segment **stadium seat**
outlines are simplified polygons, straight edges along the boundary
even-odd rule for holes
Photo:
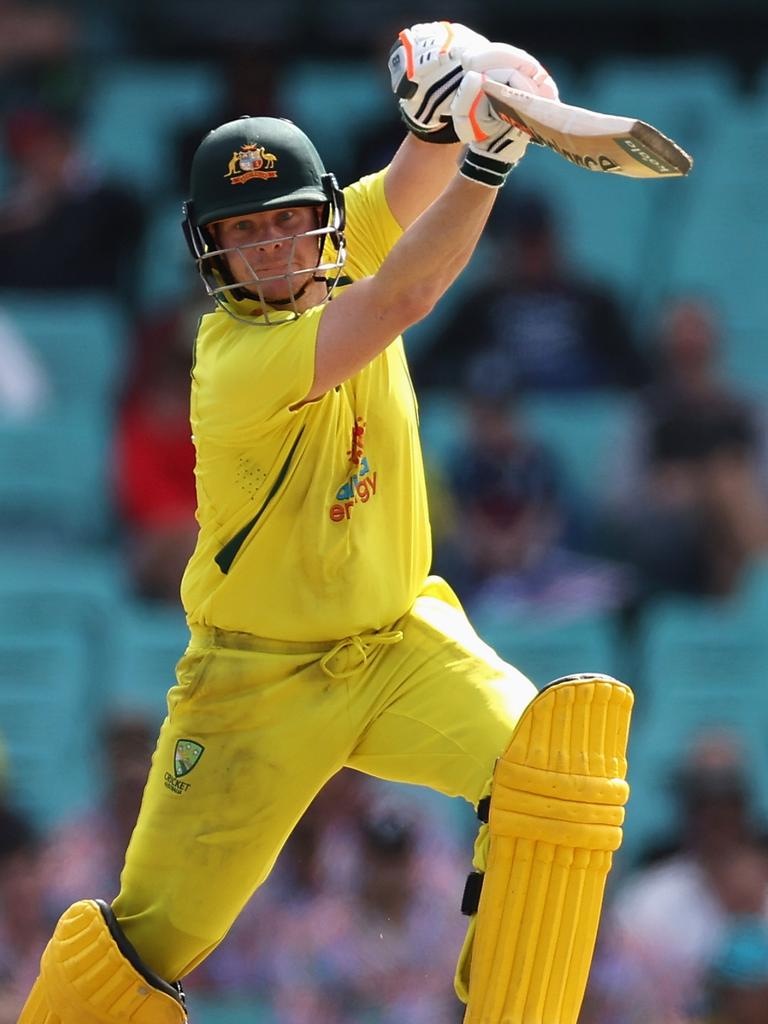
[[[720,309],[724,322],[723,358],[727,369],[734,379],[750,387],[764,389],[768,384],[768,350],[763,341],[766,314],[765,281],[768,262],[768,205],[765,201],[764,165],[768,157],[768,98],[737,103],[718,127],[718,145],[705,161],[700,162],[690,180],[691,214],[681,225],[670,251],[667,286],[669,291],[701,293]]]
[[[313,139],[327,168],[336,174],[342,184],[346,184],[346,175],[353,162],[355,142],[366,129],[382,122],[396,120],[386,69],[366,62],[350,62],[304,60],[290,64],[289,72],[278,85],[277,107]]]
[[[498,614],[482,618],[475,615],[474,625],[480,635],[503,658],[518,668],[540,687],[561,676],[584,672],[592,672],[621,675],[621,661],[614,620],[609,616],[583,617],[559,621],[550,619],[505,617],[500,609]]]
[[[109,450],[112,425],[104,416],[68,411],[25,422],[0,424],[0,522],[4,529],[13,529],[53,540],[102,540],[109,534],[112,522],[111,482],[109,474]]]
[[[709,56],[703,57],[682,57],[647,59],[626,58],[605,60],[596,65],[591,75],[589,89],[591,101],[600,111],[635,117],[653,125],[694,154],[712,146],[718,135],[722,120],[726,119],[734,104],[738,83],[734,67],[726,61]]]
[[[47,631],[71,635],[85,645],[88,673],[102,702],[94,702],[94,712],[99,712],[105,703],[113,664],[114,626],[128,587],[127,568],[118,552],[103,553],[92,547],[25,545],[17,534],[12,541],[7,534],[0,552],[0,637]]]
[[[85,407],[101,411],[111,409],[127,360],[127,325],[119,304],[103,293],[36,293],[0,290],[0,307],[16,326],[24,339],[40,357],[51,381],[52,403],[55,407]]]
[[[256,997],[211,997],[199,996],[191,989],[189,1001],[191,1013],[198,1024],[278,1024],[275,1016],[269,1007]]]
[[[420,432],[425,458],[439,468],[444,468],[448,466],[454,453],[465,439],[466,419],[464,406],[460,398],[450,392],[431,389],[422,391],[419,397]]]
[[[208,64],[141,61],[108,62],[95,69],[88,93],[89,99],[84,118],[83,130],[85,146],[99,167],[104,168],[117,179],[151,195],[176,188],[179,172],[175,148],[184,129],[202,123],[217,110],[223,91],[223,83],[215,68]]]
[[[631,408],[628,398],[624,393],[606,391],[564,396],[556,395],[531,395],[522,399],[522,412],[530,434],[550,449],[557,460],[567,488],[574,498],[588,501],[601,493],[610,467],[610,454],[619,437],[626,431]]]
[[[89,657],[85,639],[68,630],[46,628],[45,620],[30,620],[27,629],[8,634],[4,617],[0,634],[0,729],[8,751],[11,791],[40,827],[47,828],[84,806],[93,798],[98,789],[94,767],[94,727],[97,721],[93,712],[96,681],[89,671]]]
[[[145,310],[161,310],[170,303],[174,304],[197,287],[203,295],[203,287],[183,236],[182,227],[182,200],[179,196],[157,201],[151,208],[140,261],[140,277],[138,285],[138,301]]]
[[[117,619],[114,655],[114,669],[109,688],[110,705],[116,709],[141,712],[153,718],[159,727],[164,717],[166,708],[165,700],[167,691],[175,682],[175,666],[187,647],[189,633],[181,607],[131,601],[124,604]]]
[[[533,148],[515,175],[515,183],[537,190],[552,202],[562,226],[566,253],[574,267],[586,276],[593,276],[618,288],[636,317],[644,316],[666,288],[666,275],[676,234],[691,212],[692,198],[688,180],[637,181],[579,170],[547,151]],[[569,103],[646,120],[674,139],[704,164],[720,135],[721,124],[729,118],[736,91],[733,69],[715,61],[677,60],[633,61],[625,59],[599,64],[588,81],[566,98]]]
[[[657,838],[674,825],[675,802],[670,779],[690,741],[701,731],[728,730],[738,735],[748,754],[761,811],[768,814],[768,689],[766,685],[768,642],[764,617],[758,619],[757,606],[743,596],[727,601],[692,601],[668,599],[659,602],[648,612],[642,624],[640,653],[643,665],[642,698],[637,702],[630,748],[630,781],[632,792],[628,813],[627,842],[631,851],[638,852],[649,839]]]

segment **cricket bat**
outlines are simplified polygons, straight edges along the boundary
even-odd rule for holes
[[[482,85],[496,114],[502,119],[529,134],[533,143],[548,148],[570,162],[588,170],[637,178],[678,177],[688,175],[693,165],[693,160],[682,148],[651,125],[630,117],[605,114],[528,93],[487,78]]]

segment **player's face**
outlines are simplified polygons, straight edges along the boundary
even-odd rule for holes
[[[225,256],[233,281],[250,288],[250,293],[255,295],[254,278],[258,279],[260,289],[266,302],[288,300],[313,278],[313,269],[318,263],[318,236],[301,237],[304,233],[318,228],[318,206],[299,206],[232,217],[216,222],[213,226],[218,247],[224,250],[234,250]]]

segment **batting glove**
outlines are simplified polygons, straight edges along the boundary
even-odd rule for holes
[[[487,38],[460,24],[442,21],[415,25],[401,31],[390,52],[388,62],[392,91],[398,99],[401,115],[409,130],[418,137],[432,143],[451,143],[459,140],[452,122],[450,108],[463,76],[462,55],[474,50],[487,50],[490,45]]]
[[[504,184],[510,171],[522,158],[531,138],[523,129],[505,122],[495,113],[482,87],[485,78],[491,78],[518,89],[556,101],[559,95],[555,82],[539,62],[527,52],[506,44],[492,44],[488,49],[465,54],[463,60],[465,75],[450,107],[456,133],[461,141],[470,145],[460,169],[461,174],[488,187],[497,188]]]

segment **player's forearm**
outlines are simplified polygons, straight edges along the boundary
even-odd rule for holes
[[[496,196],[496,191],[476,184],[455,173],[453,179],[439,198],[418,217],[393,248],[376,276],[376,292],[380,306],[392,308],[398,304],[402,310],[415,310],[411,315],[418,319],[427,314],[456,278],[469,261],[484,227]],[[405,329],[410,323],[404,322],[399,329]]]
[[[438,198],[453,178],[463,148],[461,144],[436,145],[425,142],[410,134],[404,140],[388,168],[385,177],[385,193],[390,210],[400,226],[405,230]]]

